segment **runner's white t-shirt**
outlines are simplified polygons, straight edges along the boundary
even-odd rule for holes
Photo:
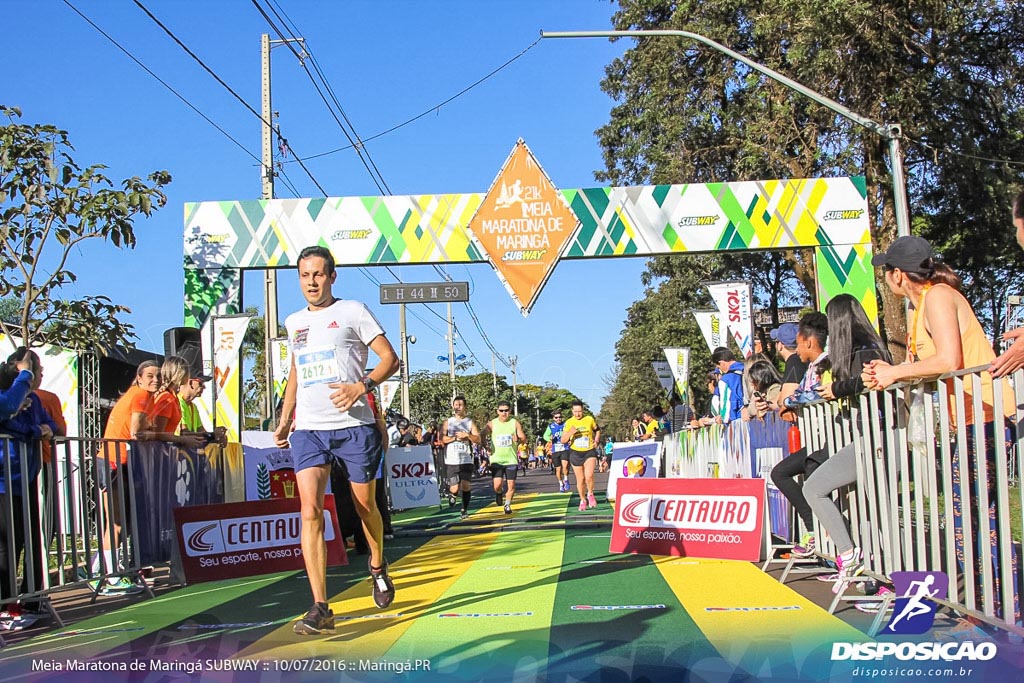
[[[473,460],[473,456],[471,444],[461,441],[455,441],[446,445],[444,460],[446,465],[451,465],[472,464]],[[473,425],[472,419],[468,417],[459,418],[452,416],[447,419],[447,436],[453,436],[460,431],[471,433]]]
[[[356,301],[338,299],[329,307],[314,312],[306,308],[288,316],[285,322],[291,354],[295,364],[297,396],[295,423],[296,429],[313,430],[331,430],[375,423],[375,419],[364,398],[360,398],[345,412],[339,411],[330,400],[330,395],[336,390],[329,387],[330,382],[355,383],[364,376],[368,358],[368,345],[378,336],[384,334],[384,329],[364,304]]]

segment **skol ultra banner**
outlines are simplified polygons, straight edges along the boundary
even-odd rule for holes
[[[749,357],[753,352],[753,317],[751,285],[747,282],[720,282],[706,284],[715,303],[726,322],[730,334],[745,357]]]
[[[434,462],[431,447],[426,445],[390,449],[385,453],[392,504],[397,509],[409,509],[427,506],[435,506],[440,503],[440,499],[437,474],[434,469]]]
[[[468,225],[474,239],[487,254],[500,279],[524,316],[528,314],[559,258],[565,245],[576,230],[578,221],[565,199],[545,173],[523,140],[519,139]]]
[[[685,401],[688,390],[689,356],[689,348],[663,348],[667,360],[674,380],[676,391],[681,400]]]
[[[726,331],[723,327],[722,316],[716,311],[693,311],[692,313],[705,340],[710,351],[723,345],[724,335]]]

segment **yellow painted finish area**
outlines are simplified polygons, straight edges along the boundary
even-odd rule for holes
[[[837,641],[862,642],[870,638],[748,562],[688,558],[652,557],[667,583],[707,639],[726,661],[756,674],[760,666],[776,668],[827,656],[827,650]]]
[[[475,680],[500,680],[509,674],[509,663],[513,661],[519,674],[531,678],[544,672],[549,651],[550,632],[555,594],[562,568],[560,564],[565,541],[564,531],[560,529],[502,534],[480,557],[408,631],[405,637],[387,653],[388,659],[399,661],[427,658],[432,662],[432,672]]]
[[[235,658],[256,658],[265,660],[322,658],[327,659],[373,659],[383,656],[415,621],[437,601],[496,540],[497,532],[463,537],[438,537],[392,564],[390,572],[396,586],[395,602],[385,610],[378,609],[372,600],[371,587],[368,579],[330,599],[331,606],[337,616],[336,631],[319,636],[307,637],[293,634],[293,621],[272,632],[238,653]]]

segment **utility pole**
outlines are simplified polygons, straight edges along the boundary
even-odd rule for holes
[[[449,302],[447,306],[448,340],[448,346],[450,370],[450,376],[453,400],[456,394],[455,381],[455,364],[454,341],[454,329],[451,303]]]
[[[270,52],[271,48],[269,34],[261,34],[261,113],[262,117],[261,132],[261,157],[262,199],[269,200],[274,198],[273,138],[272,121]],[[276,424],[274,392],[273,357],[273,340],[278,337],[277,290],[276,270],[268,267],[264,272],[265,317],[264,332],[265,387],[264,414],[271,419],[271,424]]]
[[[410,413],[409,381],[408,346],[408,337],[406,327],[406,308],[405,304],[399,304],[401,361],[400,366],[401,388],[401,397],[402,415],[408,417]]]
[[[514,413],[517,417],[519,415],[518,404],[517,370],[517,362],[518,358],[515,354],[509,357],[513,379],[513,403]]]
[[[492,350],[491,354],[492,358],[492,373],[493,389],[495,397],[497,397],[498,393],[497,379],[496,370],[496,357],[494,352]]]
[[[266,200],[274,199],[273,120],[271,89],[271,49],[273,44],[284,44],[288,42],[298,42],[304,45],[304,39],[270,41],[270,34],[261,34],[261,164],[262,198]],[[267,268],[264,273],[265,321],[264,347],[265,365],[264,370],[266,387],[263,412],[272,422],[276,423],[274,392],[273,361],[273,341],[279,336],[278,319],[277,282],[276,271],[271,268]]]

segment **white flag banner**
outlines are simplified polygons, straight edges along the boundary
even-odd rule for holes
[[[242,425],[242,367],[240,354],[241,344],[251,316],[245,315],[234,315],[220,316],[214,315],[209,318],[203,329],[211,334],[208,344],[204,333],[203,356],[204,368],[213,378],[203,395],[196,400],[203,423],[208,426],[224,426],[227,430],[227,439],[232,442],[239,441]],[[213,398],[213,412],[209,409]]]
[[[290,349],[287,338],[272,339],[271,350],[272,348],[272,367],[274,383],[274,390],[275,404],[283,398],[285,388],[291,367]]]
[[[398,392],[401,385],[400,381],[396,380],[389,380],[381,383],[380,387],[381,399],[381,405],[380,409],[383,414],[388,410]]]
[[[675,387],[679,397],[685,402],[688,389],[689,357],[689,348],[663,348],[666,357],[675,382]]]
[[[723,319],[717,311],[693,311],[694,316],[710,351],[722,346],[727,330],[723,325]]]
[[[717,307],[725,319],[730,334],[745,357],[749,357],[753,352],[753,317],[751,285],[747,282],[718,282],[706,284]]]
[[[652,361],[652,366],[658,379],[659,383],[666,393],[670,394],[674,383],[672,371],[668,361]]]

